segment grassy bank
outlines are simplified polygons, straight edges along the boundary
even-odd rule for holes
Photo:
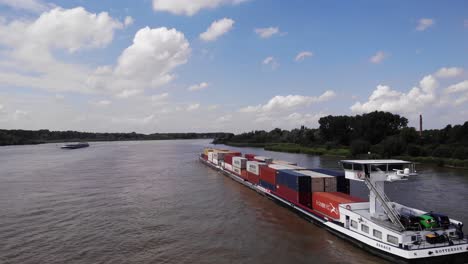
[[[464,169],[468,169],[468,160],[464,160],[448,158],[430,157],[422,157],[402,156],[398,156],[394,158],[396,158],[415,162],[433,164],[443,167],[460,168]]]
[[[347,157],[351,155],[350,149],[346,148],[340,148],[328,149],[324,147],[319,146],[315,147],[308,147],[302,146],[298,144],[288,143],[240,143],[228,142],[224,144],[226,145],[238,147],[258,147],[263,148],[266,150],[279,152],[298,153],[308,154],[315,155],[325,155],[334,156]]]
[[[343,157],[352,157],[351,152],[349,148],[328,148],[320,146],[312,147],[307,147],[292,143],[242,143],[228,142],[224,145],[239,147],[254,147],[263,148],[270,151],[294,153],[298,153],[314,155],[323,155]],[[457,168],[468,169],[468,160],[464,160],[448,158],[430,157],[415,157],[406,155],[404,156],[396,156],[392,158],[411,161],[421,163],[434,164],[443,167]],[[375,159],[382,158],[375,155],[370,156],[366,155],[363,155],[356,158],[369,159]]]

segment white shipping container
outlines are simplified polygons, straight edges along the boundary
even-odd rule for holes
[[[236,167],[234,167],[232,168],[234,173],[238,174],[240,177],[241,173],[241,169]]]
[[[260,173],[260,166],[264,166],[268,165],[265,163],[254,161],[247,161],[246,165],[247,171],[248,171],[256,175],[259,175]]]
[[[213,158],[213,152],[208,152],[208,160],[212,162]]]
[[[236,156],[232,158],[232,163],[233,167],[235,167],[243,169],[247,168],[246,167],[246,165],[247,159],[243,157],[241,157]]]
[[[218,164],[218,159],[213,158],[212,163],[216,164],[217,166]]]
[[[224,166],[225,169],[229,171],[233,171],[233,168],[231,164],[225,163]]]
[[[269,163],[270,163],[274,160],[272,158],[261,156],[255,156],[254,159],[264,162]]]

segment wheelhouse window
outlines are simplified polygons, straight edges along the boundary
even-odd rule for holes
[[[364,233],[369,233],[369,227],[366,225],[362,224],[361,227],[361,231],[366,232]]]
[[[403,170],[404,168],[404,164],[388,164],[388,171],[399,170]]]
[[[382,232],[378,230],[375,230],[374,228],[373,232],[373,236],[377,238],[382,239]]]
[[[394,236],[390,235],[387,235],[387,242],[397,245],[398,245],[398,238]]]
[[[356,229],[358,228],[358,223],[356,221],[352,220],[351,221],[351,227],[352,227]]]
[[[353,168],[353,164],[349,163],[341,163],[343,164],[343,168],[346,170],[352,170]]]

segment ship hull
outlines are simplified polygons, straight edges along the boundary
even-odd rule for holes
[[[414,250],[410,251],[396,248],[394,248],[401,252],[396,253],[388,252],[388,246],[384,245],[382,246],[387,250],[382,250],[377,246],[385,243],[371,241],[367,238],[361,240],[353,236],[354,234],[349,234],[349,230],[344,228],[342,224],[317,213],[308,210],[301,205],[295,204],[280,197],[257,185],[253,184],[234,174],[200,157],[200,161],[204,164],[218,171],[224,175],[238,182],[264,196],[272,200],[278,204],[294,212],[308,221],[326,229],[326,230],[339,237],[350,242],[354,245],[368,252],[393,262],[402,263],[468,263],[468,246],[467,244],[457,246],[462,248],[460,253],[445,255],[425,257],[418,257],[418,255],[410,256],[406,253],[418,254],[418,250]],[[432,251],[435,252],[438,248],[433,248]]]

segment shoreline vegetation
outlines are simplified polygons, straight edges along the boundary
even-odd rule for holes
[[[51,143],[59,143],[85,141],[89,142],[104,141],[125,141],[148,140],[163,140],[186,139],[207,139],[221,137],[226,137],[226,133],[162,133],[144,134],[132,132],[130,133],[99,133],[70,131],[50,131],[45,129],[43,130],[8,130],[0,129],[0,146],[15,145],[25,145]]]
[[[319,129],[311,129],[303,126],[289,131],[277,128],[268,132],[261,130],[236,135],[226,134],[214,140],[213,144],[223,144],[238,147],[258,147],[272,151],[318,155],[338,156],[347,158],[370,159],[393,158],[408,160],[420,163],[428,163],[446,167],[468,169],[468,121],[461,125],[448,125],[444,128],[419,131],[412,127],[407,126],[408,120],[404,117],[390,113],[377,111],[371,113],[353,116],[327,116],[319,119]]]

